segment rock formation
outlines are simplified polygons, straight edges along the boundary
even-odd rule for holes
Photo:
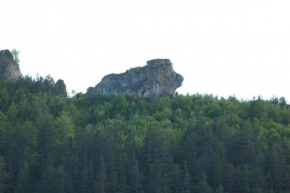
[[[21,76],[21,72],[19,66],[14,59],[10,51],[8,50],[4,50],[0,51],[0,80],[5,81],[12,81],[16,80]]]
[[[61,79],[59,79],[55,84],[53,89],[52,92],[55,96],[66,97],[67,97],[66,85],[65,84],[63,80]]]
[[[161,97],[167,95],[173,95],[176,89],[182,85],[183,79],[181,75],[176,73],[173,69],[171,61],[167,59],[156,59],[154,60],[147,61],[147,65],[143,67],[139,67],[128,70],[124,73],[118,74],[111,74],[104,77],[101,81],[95,88],[91,89],[92,92],[95,93],[99,92],[105,95],[127,95],[133,97],[149,97],[153,101],[157,101]]]

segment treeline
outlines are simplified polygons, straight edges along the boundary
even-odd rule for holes
[[[240,101],[233,97],[219,99],[211,95],[200,95],[169,97],[164,97],[154,104],[145,99],[134,99],[122,96],[112,97],[79,93],[71,98],[66,98],[50,76],[34,80],[29,77],[22,78],[15,82],[0,82],[0,193],[128,193],[251,193],[285,193],[290,191],[290,108],[284,98],[274,98],[268,101],[259,98],[248,101]]]

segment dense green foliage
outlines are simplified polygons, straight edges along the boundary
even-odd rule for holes
[[[204,193],[255,193],[290,192],[290,109],[284,98],[274,98],[270,101],[266,101],[259,98],[248,101],[240,101],[233,97],[219,99],[210,95],[177,96],[172,98],[166,96],[153,105],[145,99],[133,99],[122,96],[112,97],[107,97],[100,95],[91,96],[80,93],[71,98],[54,95],[55,83],[51,77],[41,78],[35,80],[28,77],[14,82],[0,82],[0,193],[108,193],[185,193],[189,192]]]

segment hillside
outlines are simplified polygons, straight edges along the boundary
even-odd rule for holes
[[[138,99],[122,96],[105,96],[100,94],[90,95],[79,93],[69,99],[59,89],[65,87],[60,83],[56,84],[50,76],[34,80],[29,77],[20,78],[14,82],[0,82],[0,193],[56,193],[60,192],[71,193],[181,193],[189,192],[204,193],[257,193],[290,192],[290,108],[284,98],[274,98],[269,101],[258,98],[248,101],[240,101],[233,97],[219,99],[211,95],[196,95],[188,96],[164,97],[152,104],[147,98]]]

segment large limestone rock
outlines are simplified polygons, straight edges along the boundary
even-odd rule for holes
[[[10,51],[8,50],[4,50],[0,51],[0,80],[5,81],[12,81],[16,80],[21,76],[21,72],[19,66],[14,59]]]
[[[177,88],[181,86],[183,81],[183,77],[179,74],[174,71],[172,65],[171,61],[167,59],[157,59],[153,60],[147,61],[147,65],[143,67],[139,67],[128,70],[124,73],[118,74],[111,74],[104,77],[101,81],[92,91],[94,93],[98,92],[107,95],[128,95],[134,97],[149,97],[153,101],[157,101],[161,97],[167,95],[173,95]]]

